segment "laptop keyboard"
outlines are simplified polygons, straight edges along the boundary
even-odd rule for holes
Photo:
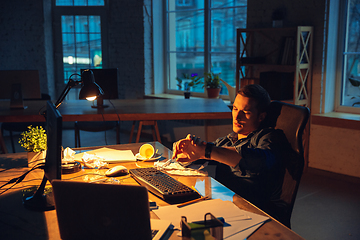
[[[146,168],[130,169],[129,171],[134,179],[141,185],[145,186],[148,190],[165,201],[171,203],[179,203],[190,200],[195,199],[201,197],[196,191],[173,178],[167,174],[155,168],[151,167],[150,168]]]

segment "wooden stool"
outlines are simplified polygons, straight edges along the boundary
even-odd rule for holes
[[[153,120],[141,120],[143,121],[139,121],[139,126],[137,132],[136,143],[138,143],[140,138],[142,127],[143,125],[148,126],[152,126],[152,129],[153,139],[161,143],[161,140],[159,131],[157,123],[157,121]],[[130,134],[129,143],[133,142],[132,141],[132,137],[134,132],[136,121],[133,121],[132,129],[131,130]]]

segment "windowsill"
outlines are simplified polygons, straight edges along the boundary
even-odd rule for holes
[[[360,114],[341,113],[339,112],[328,112],[330,113],[318,114],[313,114],[311,117],[311,122],[312,124],[325,126],[343,128],[356,130],[360,130]]]
[[[145,98],[152,98],[169,99],[184,99],[184,97],[183,95],[169,94],[164,93],[160,94],[155,94],[145,95]],[[224,100],[223,98],[224,103],[228,106],[233,106],[231,105],[229,100]],[[192,98],[195,99],[199,99],[203,97],[199,97],[191,96],[190,99]]]

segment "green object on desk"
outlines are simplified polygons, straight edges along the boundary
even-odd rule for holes
[[[204,220],[202,221],[197,221],[189,223],[187,223],[187,218],[183,215],[181,221],[182,239],[185,240],[222,240],[223,238],[223,223],[224,219],[222,218],[219,219],[210,213],[206,213],[204,216]]]

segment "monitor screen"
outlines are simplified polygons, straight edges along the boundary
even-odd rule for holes
[[[12,92],[11,94],[13,84],[21,84],[22,96],[23,99],[40,99],[41,97],[40,85],[39,74],[38,70],[0,70],[0,99],[11,99]]]
[[[109,69],[89,69],[93,72],[95,80],[95,81],[102,89],[104,91],[104,95],[101,97],[104,99],[118,99],[118,69],[116,68],[111,68]],[[82,72],[86,69],[81,69],[81,74],[83,73]]]
[[[62,117],[58,110],[56,109],[54,104],[50,101],[47,101],[46,112],[46,123],[47,145],[47,151],[45,165],[45,175],[50,182],[54,179],[61,179],[61,170],[62,148]]]

